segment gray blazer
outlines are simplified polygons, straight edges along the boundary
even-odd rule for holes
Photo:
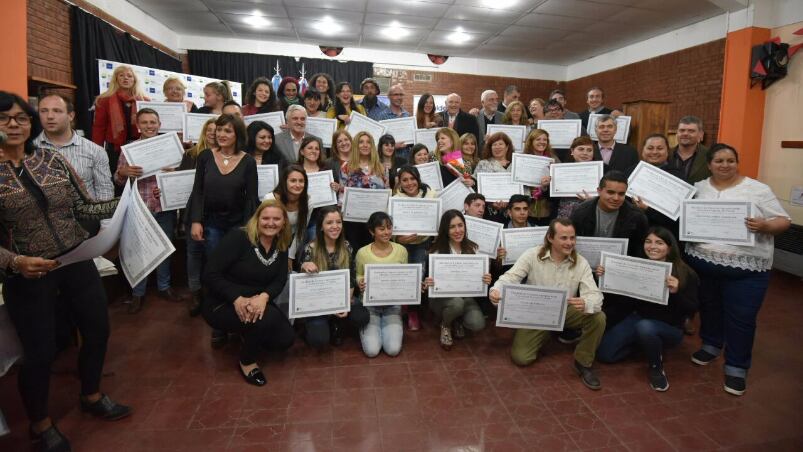
[[[484,139],[487,127],[486,118],[482,110],[479,111],[477,118],[477,122],[479,130],[479,136],[477,137],[478,143],[478,147],[477,152],[480,154],[484,145]],[[502,124],[504,114],[498,111],[494,112],[494,124]]]
[[[299,154],[295,149],[290,132],[282,132],[275,135],[275,141],[274,145],[289,164],[294,164],[298,162]],[[311,135],[305,132],[304,137],[311,136]]]

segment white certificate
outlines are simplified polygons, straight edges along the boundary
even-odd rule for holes
[[[196,170],[188,170],[168,172],[161,172],[156,174],[156,179],[160,192],[160,204],[163,211],[182,209],[186,208],[193,188]]]
[[[306,273],[294,273],[289,275],[288,287],[289,291],[289,302],[288,315],[289,319],[317,316],[336,314],[350,311],[350,275],[348,269],[327,271],[312,274]]]
[[[567,290],[563,289],[522,284],[506,284],[501,286],[500,294],[501,298],[498,308],[496,326],[521,329],[530,329],[554,331],[562,331],[564,325],[569,295]]]
[[[593,272],[600,263],[601,253],[606,252],[610,254],[623,255],[627,255],[629,240],[625,238],[605,238],[582,236],[576,236],[575,251],[587,260]]]
[[[421,180],[421,182],[427,185],[434,190],[442,190],[443,188],[442,176],[439,162],[430,162],[428,163],[420,164],[414,166],[418,169]]]
[[[604,266],[605,272],[599,279],[599,289],[604,292],[622,295],[662,305],[668,305],[669,290],[666,282],[668,277],[671,276],[672,263],[619,255],[602,252],[600,265]]]
[[[581,135],[582,129],[582,122],[579,118],[575,120],[537,120],[537,128],[548,132],[550,145],[554,148],[570,148],[573,140]]]
[[[429,254],[429,276],[433,278],[434,285],[429,287],[428,294],[430,298],[477,297],[483,297],[487,295],[488,286],[482,282],[483,275],[488,273],[489,259],[484,255]]]
[[[500,244],[503,225],[500,223],[466,215],[465,217],[466,223],[466,230],[467,238],[478,245],[477,254],[482,254],[495,259],[497,255],[497,250]]]
[[[501,242],[506,252],[502,265],[513,265],[524,252],[529,249],[543,244],[543,240],[548,229],[547,225],[542,227],[530,227],[503,229],[501,235]]]
[[[270,125],[274,130],[274,136],[282,131],[281,126],[285,124],[285,116],[283,112],[279,111],[264,113],[251,115],[243,117],[245,125],[247,126],[256,121],[262,121]]]
[[[755,234],[749,231],[745,223],[745,218],[754,217],[755,206],[750,201],[704,200],[695,199],[682,201],[681,209],[680,234],[679,241],[715,243],[748,246],[755,246]]]
[[[550,197],[575,197],[584,191],[588,196],[597,196],[597,189],[599,182],[603,175],[603,161],[593,161],[591,162],[563,163],[553,164],[549,166],[551,179],[550,188]]]
[[[627,143],[629,135],[631,120],[631,116],[619,116],[615,118],[617,126],[615,137],[615,141],[619,143]],[[592,113],[589,117],[587,128],[587,132],[590,138],[594,141],[598,140],[596,133],[595,127],[597,119],[603,115]]]
[[[552,158],[542,156],[527,154],[517,154],[512,155],[511,172],[513,182],[535,187],[540,186],[543,177],[549,176],[549,167],[553,162]]]
[[[257,165],[257,174],[258,182],[257,193],[260,200],[264,198],[266,194],[271,193],[277,185],[279,176],[278,174],[279,170],[277,164],[270,164],[266,165]]]
[[[307,173],[308,181],[308,205],[310,209],[325,206],[337,204],[337,193],[331,189],[331,183],[334,182],[332,170],[326,170],[313,173]]]
[[[363,299],[363,306],[421,305],[421,283],[423,279],[423,264],[368,264],[364,266],[366,287]]]
[[[437,198],[412,198],[395,196],[390,198],[388,212],[393,221],[393,235],[406,235],[415,234],[425,236],[437,236],[441,212],[442,200]]]
[[[371,214],[378,211],[387,212],[388,208],[388,204],[391,194],[391,189],[369,189],[346,187],[344,193],[342,208],[343,216],[343,221],[348,221],[366,223]]]
[[[441,191],[439,192],[438,197],[443,201],[442,206],[443,212],[454,209],[462,212],[464,208],[464,203],[465,199],[469,194],[474,192],[471,188],[462,183],[461,179],[456,179]]]
[[[121,149],[125,156],[128,165],[141,167],[143,173],[140,178],[148,177],[159,172],[164,168],[170,168],[178,166],[183,158],[184,150],[180,140],[176,132],[172,132],[165,134],[156,136],[151,138],[134,141],[121,147]]]
[[[487,202],[493,202],[500,201],[507,202],[512,195],[517,194],[524,194],[524,188],[522,184],[513,182],[512,175],[510,172],[482,172],[476,174],[478,192],[484,195]]]
[[[697,190],[694,186],[644,161],[640,161],[628,179],[627,195],[631,197],[637,196],[643,200],[647,205],[673,220],[677,220],[680,215],[681,202],[685,199],[691,199]]]
[[[332,139],[333,135],[337,129],[337,120],[335,119],[315,117],[307,117],[306,122],[305,130],[307,134],[319,137],[322,141],[323,147],[332,148]]]
[[[379,121],[379,123],[386,127],[386,133],[392,135],[396,143],[412,144],[415,139],[415,133],[417,129],[416,119],[413,115],[408,117],[391,119]]]
[[[183,102],[163,102],[141,101],[137,101],[136,106],[137,110],[148,108],[152,109],[157,112],[161,126],[159,128],[160,132],[182,132],[183,128],[183,119],[184,115],[187,111],[187,105]]]
[[[386,133],[386,126],[362,114],[352,111],[350,116],[351,120],[349,124],[347,125],[345,130],[349,132],[353,138],[360,132],[366,132],[373,137],[375,145],[378,147],[378,142],[380,137]]]
[[[519,153],[523,152],[524,143],[527,131],[527,127],[523,125],[514,125],[488,124],[486,131],[486,136],[493,134],[491,133],[501,132],[508,136],[512,142],[515,152]]]
[[[439,129],[435,128],[429,129],[417,129],[415,133],[415,144],[422,144],[426,146],[430,153],[434,153],[437,148],[437,141],[435,135]]]
[[[183,125],[182,129],[183,133],[183,139],[188,142],[198,143],[203,127],[207,120],[217,118],[219,115],[211,114],[189,113],[185,113],[183,116]]]

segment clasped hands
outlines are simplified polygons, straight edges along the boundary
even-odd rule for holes
[[[262,318],[266,309],[269,297],[267,293],[264,292],[250,297],[239,296],[234,302],[234,307],[238,316],[243,323],[254,323]]]

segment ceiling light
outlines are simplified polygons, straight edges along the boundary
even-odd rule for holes
[[[408,29],[402,28],[402,25],[397,21],[393,21],[386,27],[382,28],[381,33],[385,36],[389,38],[397,40],[406,37],[411,33]]]
[[[262,13],[258,10],[254,10],[252,15],[248,16],[243,19],[243,22],[256,28],[267,27],[265,26],[271,25],[269,21],[263,17]]]
[[[481,4],[483,7],[495,9],[505,9],[515,5],[517,2],[517,0],[482,0]]]
[[[325,16],[319,23],[319,30],[322,34],[329,35],[335,34],[340,32],[343,30],[343,26],[336,22],[333,18],[329,16]]]
[[[447,35],[447,39],[452,42],[460,44],[468,41],[472,38],[466,33],[465,33],[461,27],[457,27],[453,33]]]

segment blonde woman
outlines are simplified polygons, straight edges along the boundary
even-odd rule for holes
[[[222,114],[223,107],[226,102],[233,100],[231,90],[227,81],[215,81],[205,85],[203,90],[204,94],[204,106],[199,109],[197,113],[212,114]]]
[[[187,112],[197,112],[198,109],[194,102],[185,99],[186,93],[186,87],[181,79],[175,76],[169,76],[163,84],[163,92],[166,102],[173,102],[177,103],[182,102],[186,105]]]
[[[480,159],[479,156],[478,142],[476,137],[471,133],[465,133],[460,138],[462,144],[461,149],[464,162],[466,166],[466,172],[471,174],[476,167]]]
[[[524,105],[521,101],[516,100],[510,103],[507,107],[504,114],[503,119],[503,124],[514,125],[521,125],[528,126],[526,113]]]
[[[553,204],[549,197],[549,186],[552,179],[547,175],[542,178],[540,186],[534,187],[527,186],[526,188],[533,200],[529,209],[529,217],[530,221],[540,226],[547,226],[551,218],[553,217],[552,213],[557,211],[557,206]],[[526,137],[524,149],[523,153],[545,157],[552,158],[554,163],[559,163],[560,161],[551,147],[548,132],[541,129],[535,129]]]
[[[460,137],[454,129],[446,127],[439,129],[436,133],[436,148],[434,152],[434,159],[440,163],[441,174],[444,187],[451,183],[459,177],[465,186],[472,187],[475,183],[465,164],[456,163],[454,156],[457,154],[462,161],[461,141]],[[460,155],[455,153],[460,151]]]
[[[342,168],[340,181],[345,188],[383,189],[390,188],[389,184],[385,175],[385,169],[381,162],[372,136],[364,131],[356,134],[348,163]],[[370,236],[365,223],[346,221],[345,226],[346,238],[352,245],[354,249],[359,249],[366,245],[370,242]]]

